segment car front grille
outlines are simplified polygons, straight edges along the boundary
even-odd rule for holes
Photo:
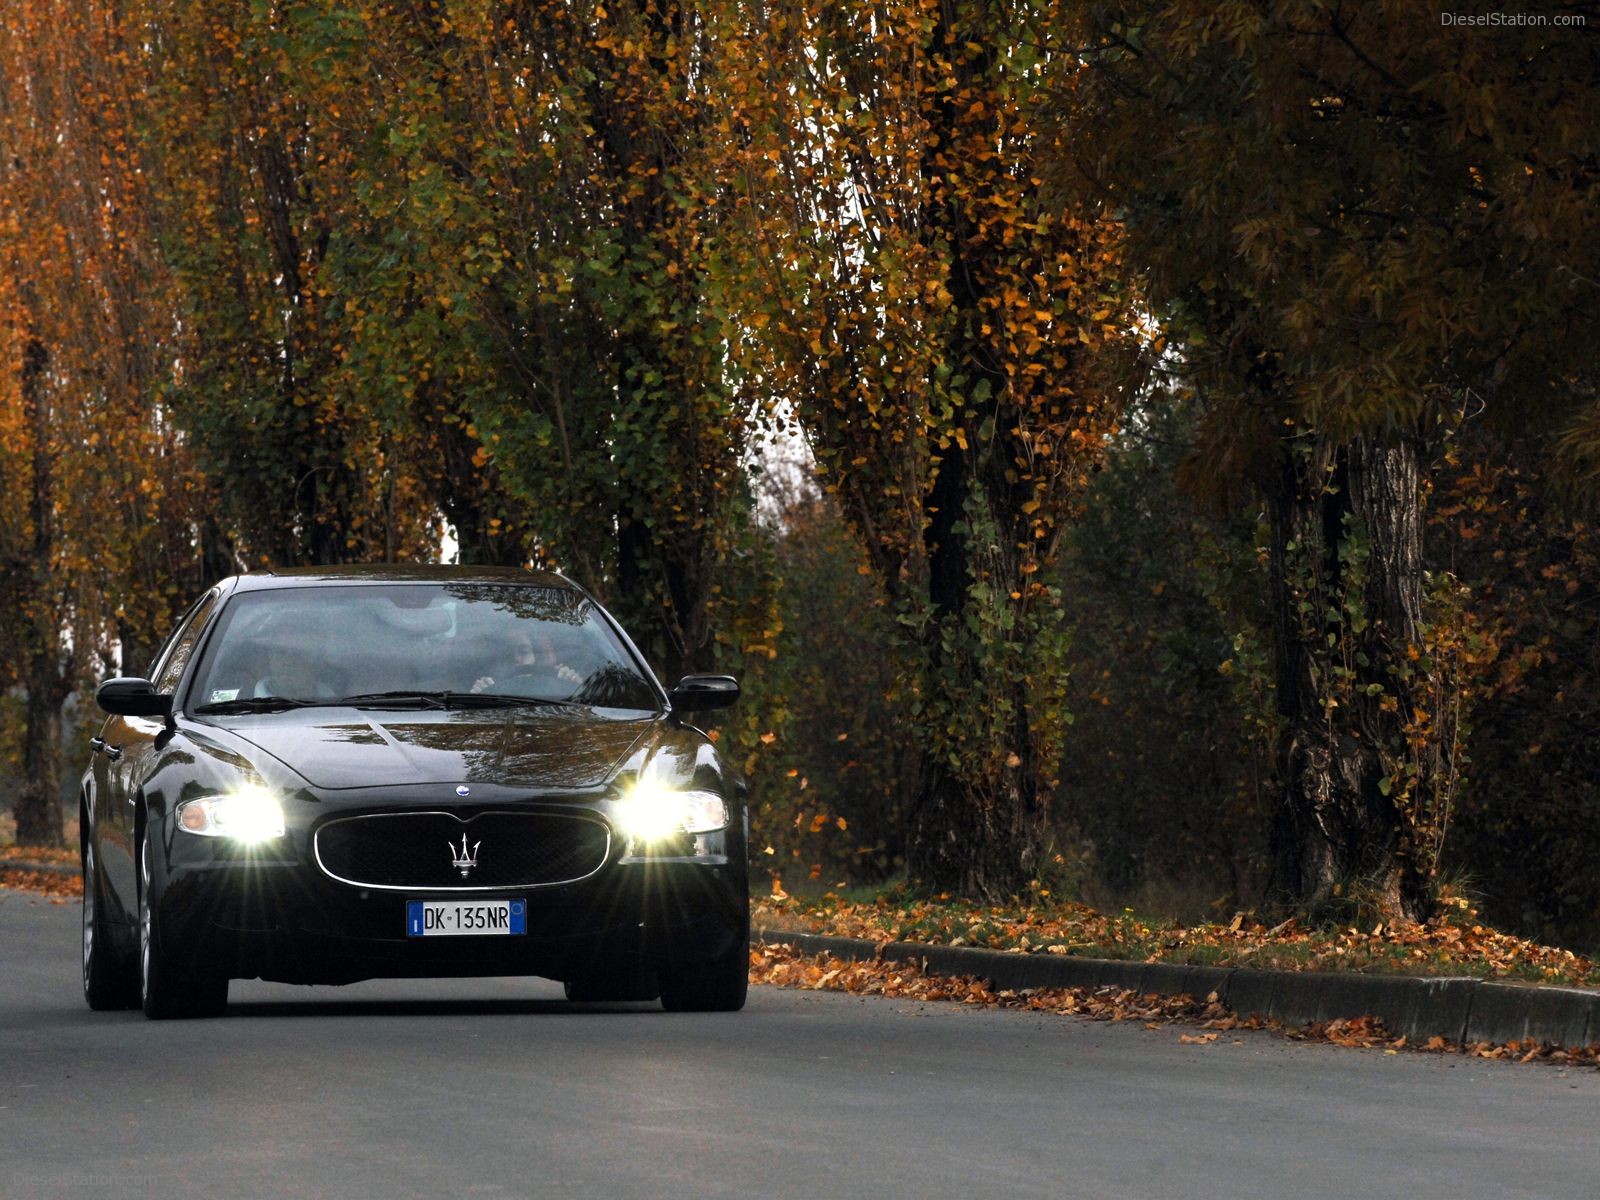
[[[317,861],[325,873],[342,882],[379,889],[452,891],[554,886],[583,879],[601,869],[610,850],[609,827],[594,817],[553,813],[483,812],[463,819],[445,811],[375,814],[331,820],[317,830],[314,843]]]

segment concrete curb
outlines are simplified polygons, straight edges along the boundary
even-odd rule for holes
[[[0,870],[19,870],[71,876],[81,875],[81,868],[76,865],[37,862],[23,859],[0,858]]]
[[[886,943],[762,928],[752,934],[752,943],[786,943],[807,954],[825,954],[851,961],[875,959],[916,964],[934,974],[979,977],[999,989],[1049,988],[1114,989],[1166,995],[1186,994],[1202,1000],[1215,991],[1221,1004],[1242,1016],[1259,1016],[1292,1025],[1373,1015],[1392,1031],[1417,1044],[1437,1036],[1453,1042],[1505,1042],[1529,1040],[1576,1048],[1600,1042],[1600,991],[1489,982],[1469,977],[1412,977],[1351,973],[1274,971],[1037,955],[907,942]]]

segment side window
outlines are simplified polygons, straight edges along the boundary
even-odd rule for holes
[[[216,595],[211,592],[198,604],[172,643],[158,676],[153,682],[157,692],[173,693],[189,661],[210,614],[215,607]]]

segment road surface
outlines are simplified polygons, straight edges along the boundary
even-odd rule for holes
[[[1600,1197],[1600,1072],[1422,1055],[1347,1050],[1246,1033],[1204,1046],[1180,1044],[1181,1027],[1162,1028],[761,987],[741,1015],[665,1014],[652,1005],[568,1006],[556,985],[537,980],[406,981],[314,989],[235,981],[226,1018],[177,1024],[87,1010],[78,985],[78,907],[0,891],[0,1197],[209,1197],[214,1198],[697,1197],[1234,1198]]]

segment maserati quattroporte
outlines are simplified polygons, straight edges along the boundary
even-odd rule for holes
[[[107,714],[82,783],[83,987],[91,1008],[141,1007],[152,1018],[221,1013],[231,978],[332,985],[377,977],[539,975],[562,981],[571,1000],[660,1000],[670,1010],[738,1010],[746,999],[748,918],[745,785],[685,714],[733,703],[739,686],[728,676],[687,676],[665,691],[624,631],[592,597],[560,575],[494,569],[367,567],[238,575],[211,588],[179,621],[144,678],[109,679],[96,695]]]

